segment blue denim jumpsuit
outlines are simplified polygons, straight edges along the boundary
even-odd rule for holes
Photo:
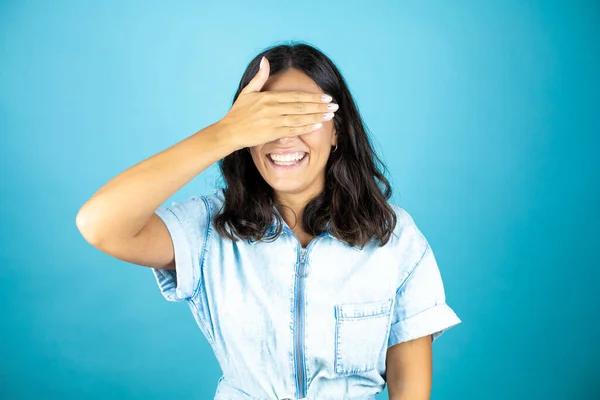
[[[217,234],[212,219],[224,203],[224,191],[220,188],[208,195],[196,196],[154,211],[167,225],[174,247],[176,270],[152,269],[162,295],[170,302],[187,302],[200,329],[210,344],[223,372],[216,389],[214,400],[326,400],[330,399],[371,400],[385,388],[385,364],[387,348],[395,344],[432,334],[434,341],[447,329],[462,322],[446,303],[442,279],[431,248],[409,214],[403,209],[390,203],[397,214],[398,222],[388,243],[381,248],[375,240],[362,249],[352,247],[331,235],[328,230],[316,237],[304,249],[285,221],[283,233],[275,240],[240,240],[236,243]],[[272,235],[276,228],[275,217],[267,233]]]

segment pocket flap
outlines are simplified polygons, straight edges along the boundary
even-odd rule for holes
[[[389,314],[393,301],[393,297],[388,299],[374,302],[354,303],[336,304],[336,317],[341,318],[357,318]]]

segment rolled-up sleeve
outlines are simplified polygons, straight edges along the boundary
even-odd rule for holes
[[[194,196],[183,202],[173,202],[170,207],[164,206],[157,209],[155,213],[165,224],[170,234],[174,250],[176,270],[168,270],[151,268],[158,284],[161,293],[167,301],[178,302],[191,299],[198,291],[201,284],[202,268],[206,257],[208,240],[210,233],[210,210],[205,198],[198,196]]]
[[[425,240],[425,248],[420,259],[396,292],[389,338],[387,347],[432,334],[433,341],[451,327],[455,326],[462,322],[446,302],[446,298],[442,278],[433,252],[429,244]]]

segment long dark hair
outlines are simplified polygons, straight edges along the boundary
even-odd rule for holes
[[[382,246],[388,241],[397,221],[396,213],[387,201],[392,195],[391,185],[377,166],[387,169],[372,148],[365,125],[344,79],[332,61],[322,52],[307,44],[297,43],[288,45],[276,45],[264,50],[251,61],[243,74],[232,104],[236,101],[241,91],[257,73],[262,55],[270,62],[270,77],[291,68],[296,68],[308,76],[340,106],[333,120],[337,135],[337,150],[331,153],[326,165],[325,189],[305,206],[302,217],[303,228],[311,236],[322,234],[331,218],[330,234],[352,246],[364,246],[373,239],[380,240]],[[274,191],[264,180],[257,169],[249,151],[244,148],[230,154],[219,161],[221,173],[226,182],[224,193],[225,202],[222,212],[215,217],[214,224],[218,234],[236,241],[234,234],[243,239],[262,240],[274,218],[277,217],[277,228],[273,237],[278,237],[283,229],[283,221],[274,208],[280,209],[274,198]],[[232,234],[226,230],[227,225],[231,228]]]

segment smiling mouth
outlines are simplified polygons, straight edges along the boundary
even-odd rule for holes
[[[302,157],[296,160],[274,160],[269,153],[266,155],[269,165],[276,169],[292,169],[304,163],[305,159],[307,159],[308,153],[305,152]]]

